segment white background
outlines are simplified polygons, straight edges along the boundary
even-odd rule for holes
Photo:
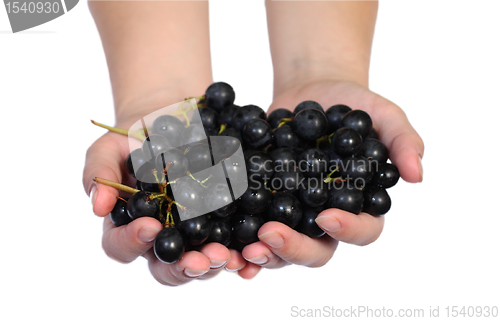
[[[364,247],[341,244],[333,259],[324,267],[316,269],[293,266],[278,270],[264,270],[250,282],[226,271],[211,281],[198,281],[176,288],[161,286],[151,276],[143,258],[125,266],[107,258],[101,248],[102,219],[95,216],[81,183],[86,148],[104,132],[90,124],[90,119],[113,124],[112,99],[105,60],[98,35],[86,3],[81,2],[65,16],[26,32],[12,35],[5,10],[0,7],[0,58],[1,158],[0,199],[2,219],[0,225],[0,320],[7,320],[212,320],[226,318],[241,320],[291,320],[292,305],[304,309],[328,306],[345,309],[362,305],[375,309],[424,309],[427,317],[429,308],[440,306],[440,317],[446,316],[445,306],[500,306],[499,248],[500,244],[499,176],[500,40],[500,1],[381,1],[372,56],[371,89],[400,105],[426,143],[423,184],[400,183],[389,191],[393,201],[382,236],[374,244]],[[231,83],[237,92],[237,104],[253,103],[267,108],[272,99],[272,74],[263,1],[212,1],[210,16],[214,79]]]

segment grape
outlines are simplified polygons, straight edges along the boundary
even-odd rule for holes
[[[331,139],[331,145],[333,149],[338,155],[343,156],[349,156],[357,153],[361,148],[363,141],[361,136],[358,132],[353,129],[344,127],[337,130]]]
[[[215,242],[219,243],[225,246],[229,246],[229,245],[231,241],[232,231],[232,227],[229,222],[218,220],[213,222],[211,228],[208,239],[207,238],[206,243],[210,243]]]
[[[200,184],[188,176],[184,176],[177,181],[172,187],[172,191],[176,202],[189,209],[200,210],[203,206],[204,202],[203,201],[205,190]]]
[[[363,142],[360,149],[356,155],[362,156],[368,159],[375,160],[380,163],[384,163],[387,161],[389,154],[387,148],[383,143],[376,139],[370,138],[366,138]]]
[[[260,118],[261,119],[266,120],[266,115],[263,109],[257,106],[253,105],[247,105],[238,109],[233,115],[232,123],[232,127],[241,132],[246,123],[251,120]]]
[[[320,111],[324,113],[324,110],[320,104],[314,101],[313,101],[307,100],[309,101],[304,101],[298,104],[295,108],[293,112],[293,115],[295,115],[301,111],[305,109],[310,109],[310,108],[319,110]]]
[[[230,105],[234,103],[235,97],[235,93],[233,89],[229,84],[222,82],[215,82],[208,87],[205,93],[205,99],[207,106],[219,112],[225,107]]]
[[[206,141],[203,141],[193,146],[189,147],[185,155],[189,165],[189,170],[192,174],[206,169],[212,166],[212,158],[210,148]]]
[[[391,206],[391,200],[387,192],[384,188],[380,187],[370,186],[363,191],[364,200],[364,204],[363,211],[375,216],[383,215],[388,212]]]
[[[265,214],[268,221],[277,221],[285,224],[292,228],[294,228],[299,222],[302,216],[302,207],[299,200],[297,198],[290,194],[282,192],[278,192],[273,195],[272,203]]]
[[[207,139],[207,136],[204,129],[202,125],[198,124],[193,124],[183,129],[181,134],[180,145],[186,147],[193,144]]]
[[[166,172],[169,182],[185,175],[188,169],[189,163],[188,159],[186,157],[180,150],[175,148],[171,148],[163,152],[156,157],[156,168],[160,169],[161,171],[157,177],[162,177],[164,172]]]
[[[395,165],[386,163],[384,164],[378,164],[376,170],[372,179],[372,183],[384,188],[389,188],[395,186],[398,181],[400,177],[399,171]]]
[[[136,177],[134,169],[137,170],[149,160],[150,158],[145,157],[143,151],[142,153],[142,148],[140,148],[132,151],[128,156],[125,162],[125,166],[127,171],[131,176],[135,178]]]
[[[380,139],[379,138],[377,131],[373,128],[372,128],[366,138]]]
[[[314,148],[315,149],[309,149],[300,154],[297,161],[298,161],[299,170],[307,177],[316,177],[320,176],[328,171],[329,163],[329,157],[322,150]]]
[[[157,193],[161,191],[160,190],[158,183],[157,183],[153,173],[149,172],[149,173],[144,174],[142,178],[144,181],[137,180],[137,185],[136,185],[140,190],[149,192],[153,193]],[[161,178],[161,174],[159,174],[158,178]]]
[[[328,187],[321,179],[317,179],[313,178],[314,179],[308,180],[308,184],[301,186],[299,190],[299,198],[302,203],[310,207],[316,207],[323,206],[327,201],[329,196],[329,192]]]
[[[239,198],[231,203],[222,207],[212,211],[212,213],[216,216],[220,218],[225,218],[235,213],[238,208],[239,204],[241,200]]]
[[[230,105],[225,107],[220,111],[219,116],[219,124],[224,124],[227,126],[231,126],[234,113],[241,107],[236,105],[232,104]]]
[[[184,127],[183,123],[176,117],[169,115],[163,115],[156,118],[153,122],[151,129],[151,134],[160,135],[168,139],[172,144],[172,146],[179,146],[179,134],[183,131]]]
[[[280,122],[283,118],[289,118],[293,116],[292,112],[286,109],[280,108],[279,108],[272,111],[267,118],[267,120],[270,125],[273,129],[277,128]]]
[[[245,124],[242,131],[242,136],[245,143],[250,147],[259,149],[266,146],[270,144],[272,140],[272,130],[269,124],[265,120],[259,119],[252,119]]]
[[[249,186],[245,193],[241,197],[241,203],[239,207],[242,211],[248,214],[258,214],[263,212],[267,210],[271,203],[272,195],[270,191],[262,184],[258,183],[257,184],[249,184]]]
[[[214,109],[207,107],[203,107],[205,108],[200,108],[199,111],[200,119],[202,124],[205,129],[215,129],[218,127],[219,123],[219,115]]]
[[[341,121],[340,127],[345,127],[353,129],[357,131],[364,138],[369,134],[372,128],[372,121],[369,115],[365,112],[361,110],[352,110],[345,114]]]
[[[341,121],[344,116],[347,112],[351,111],[352,109],[345,105],[340,104],[332,106],[325,112],[328,122],[328,127],[327,132],[328,134],[333,133],[333,132],[341,127]]]
[[[318,238],[324,235],[325,231],[320,228],[315,221],[318,215],[323,209],[323,207],[314,207],[304,206],[303,208],[302,217],[299,223],[295,229],[300,232],[312,238]]]
[[[151,135],[143,141],[142,150],[143,154],[149,159],[151,159],[155,157],[161,153],[174,146],[168,139],[160,135]]]
[[[244,159],[240,155],[235,154],[225,159],[224,158],[223,162],[227,176],[231,181],[231,185],[237,185],[242,183],[247,180],[247,175],[245,163]],[[233,190],[234,188],[237,186],[233,186]]]
[[[370,181],[373,175],[374,170],[377,165],[372,163],[375,161],[370,161],[365,158],[357,156],[352,156],[343,159],[342,163],[339,167],[339,171],[342,177],[343,178],[356,185],[356,187],[365,187]]]
[[[331,189],[327,205],[330,208],[337,208],[349,212],[356,214],[360,213],[363,207],[364,200],[362,191],[346,184],[341,188],[335,188]]]
[[[273,176],[274,172],[273,159],[266,153],[260,151],[256,151],[245,158],[245,163],[246,161],[248,179],[251,181],[267,181]]]
[[[287,148],[277,148],[270,152],[270,155],[274,163],[274,171],[294,171],[297,166],[297,157],[295,153],[291,149]]]
[[[127,212],[127,201],[123,199],[118,198],[116,203],[114,207],[110,213],[110,218],[113,224],[118,227],[129,223],[132,221]]]
[[[264,224],[264,220],[258,215],[244,214],[240,212],[235,213],[232,219],[233,235],[235,239],[243,244],[248,244],[256,242],[259,240],[257,234],[260,227]]]
[[[129,217],[133,220],[137,218],[146,216],[151,217],[158,218],[159,210],[159,200],[156,198],[151,200],[152,193],[143,191],[139,191],[131,196],[127,203],[127,210]]]
[[[298,136],[294,133],[290,125],[283,125],[275,130],[273,134],[273,145],[278,148],[282,147],[286,147],[292,149],[296,149],[299,145],[299,140]]]
[[[179,229],[181,233],[185,238],[189,244],[194,246],[202,244],[208,237],[210,233],[211,227],[211,222],[207,215],[202,215],[187,220],[181,221],[179,225]]]
[[[218,135],[222,137],[229,137],[224,140],[223,149],[223,153],[226,154],[231,155],[237,151],[241,146],[242,139],[240,133],[236,129],[232,128],[228,128],[226,129],[220,133]]]
[[[268,186],[274,190],[279,191],[286,191],[295,195],[298,195],[299,188],[304,184],[304,177],[300,171],[276,171]]]
[[[210,211],[216,210],[225,206],[229,205],[233,200],[228,186],[226,180],[216,179],[216,183],[212,183],[207,191],[204,200],[206,209]]]
[[[154,252],[157,258],[161,261],[169,264],[177,262],[183,256],[184,252],[184,244],[182,236],[180,232],[176,228],[172,227],[168,227],[161,230],[157,235],[154,242]]]
[[[314,140],[318,139],[323,136],[326,132],[328,124],[327,119],[325,115],[322,111],[315,109],[305,109],[299,112],[295,115],[292,123],[292,127],[295,133],[301,138],[308,140]]]

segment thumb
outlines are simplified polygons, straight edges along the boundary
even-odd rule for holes
[[[94,214],[103,217],[110,213],[114,206],[119,193],[115,188],[106,185],[98,184],[93,181],[94,177],[98,177],[117,182],[122,182],[122,177],[121,170],[123,167],[124,157],[122,152],[124,149],[117,134],[106,134],[100,138],[87,150],[86,159],[83,175],[83,183],[86,193],[90,196],[93,207]]]

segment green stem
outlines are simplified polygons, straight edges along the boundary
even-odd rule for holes
[[[319,148],[320,144],[324,142],[329,141],[329,136],[325,135],[326,136],[323,136],[320,138],[316,140],[316,148]]]
[[[202,96],[195,96],[186,98],[185,100],[195,99],[198,100],[205,99],[205,95],[200,95]]]
[[[92,123],[97,126],[103,128],[107,129],[112,132],[127,136],[130,136],[139,140],[142,141],[146,138],[145,134],[143,129],[135,131],[131,131],[124,129],[110,126],[91,120]]]
[[[335,132],[329,135],[328,136],[328,140],[331,144],[331,140]]]
[[[97,177],[94,177],[93,180],[97,183],[113,187],[119,190],[129,193],[134,194],[140,191],[140,190],[118,183],[101,178]]]
[[[283,126],[284,125],[293,121],[294,117],[290,117],[292,118],[283,118],[281,119],[279,124],[278,127],[278,128]]]

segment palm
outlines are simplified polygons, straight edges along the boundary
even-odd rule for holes
[[[352,82],[338,81],[323,81],[310,84],[300,88],[293,88],[276,97],[269,110],[280,108],[292,109],[300,102],[306,100],[314,100],[321,104],[325,109],[336,104],[344,104],[354,109],[360,109],[366,111],[373,119],[374,127],[378,132],[381,141],[389,148],[391,160],[397,165],[401,173],[402,178],[409,182],[417,182],[421,180],[417,160],[418,156],[422,157],[423,143],[408,121],[404,112],[398,106],[361,85]]]
[[[375,128],[378,132],[381,140],[389,149],[391,161],[397,165],[404,180],[411,182],[421,181],[421,172],[419,168],[419,159],[423,152],[423,142],[409,123],[403,111],[393,103],[358,84],[341,81],[322,81],[295,88],[290,88],[277,96],[270,107],[269,111],[279,108],[292,109],[299,103],[305,100],[314,100],[321,104],[325,109],[336,104],[345,104],[354,109],[362,109],[371,115]],[[243,256],[251,261],[259,261],[260,265],[271,268],[279,267],[291,263],[314,267],[324,265],[332,256],[339,241],[360,245],[366,245],[376,240],[382,232],[385,217],[375,217],[363,212],[357,215],[337,209],[327,209],[317,216],[323,220],[318,224],[329,234],[319,239],[312,239],[278,222],[269,222],[263,225],[259,231],[260,241],[249,245],[243,251]],[[275,240],[271,241],[270,235],[282,240],[277,247]]]
[[[108,256],[120,262],[132,262],[139,256],[145,257],[148,261],[150,270],[153,276],[162,284],[173,285],[183,284],[195,278],[210,278],[219,273],[224,266],[232,270],[239,270],[241,277],[253,276],[258,267],[246,263],[236,251],[230,250],[218,243],[207,244],[198,251],[188,251],[181,260],[174,264],[164,264],[157,259],[152,249],[154,238],[162,227],[159,221],[150,217],[141,217],[124,226],[116,227],[111,221],[108,214],[113,209],[118,192],[115,188],[104,185],[93,185],[92,181],[93,177],[99,177],[131,186],[135,186],[135,180],[126,173],[123,164],[129,153],[129,142],[127,137],[113,133],[107,133],[97,140],[87,151],[86,165],[83,177],[84,185],[87,189],[96,188],[97,194],[94,203],[94,213],[99,216],[104,217],[104,225],[102,241],[103,248]],[[141,236],[147,235],[145,239]]]

